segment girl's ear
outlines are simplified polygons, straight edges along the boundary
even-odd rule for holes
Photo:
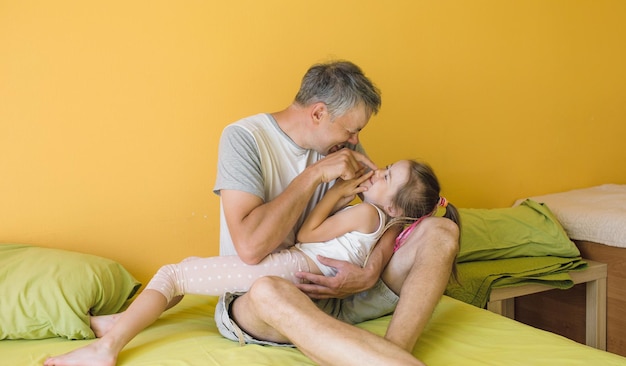
[[[387,213],[390,217],[398,217],[402,215],[401,210],[395,207],[395,206],[391,204],[385,207],[386,214]]]

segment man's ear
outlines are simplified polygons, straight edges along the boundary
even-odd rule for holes
[[[324,117],[325,117],[328,112],[326,105],[322,102],[317,102],[319,103],[315,103],[312,107],[311,112],[312,119],[314,123],[320,123]]]

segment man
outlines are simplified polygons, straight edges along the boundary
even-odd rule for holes
[[[422,365],[410,353],[445,289],[458,248],[458,227],[448,219],[428,218],[418,225],[404,245],[393,256],[393,242],[399,230],[389,229],[372,253],[366,267],[320,257],[321,262],[339,269],[335,278],[302,273],[298,275],[311,283],[296,286],[279,278],[267,277],[258,280],[247,294],[225,294],[216,308],[216,321],[222,334],[228,338],[242,342],[266,344],[293,344],[319,364],[346,365],[381,364]],[[255,264],[272,252],[294,245],[297,231],[304,218],[336,179],[352,179],[375,167],[360,148],[358,135],[381,105],[379,91],[355,64],[344,61],[315,65],[306,73],[294,102],[284,110],[270,114],[261,114],[238,121],[225,129],[221,139],[215,192],[221,195],[221,221],[220,250],[222,255],[237,254],[247,263]],[[350,325],[390,313],[395,311],[384,339]]]

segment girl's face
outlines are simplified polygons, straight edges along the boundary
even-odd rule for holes
[[[382,169],[376,170],[370,179],[360,185],[368,189],[362,193],[364,201],[374,204],[382,208],[389,216],[396,217],[402,215],[392,204],[393,200],[399,189],[405,185],[408,181],[410,172],[410,166],[408,160],[401,160]]]

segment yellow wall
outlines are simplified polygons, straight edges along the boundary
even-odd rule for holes
[[[371,156],[382,165],[403,158],[422,158],[432,163],[441,178],[446,196],[459,207],[507,207],[517,198],[606,183],[626,183],[625,157],[626,115],[626,2],[620,0],[556,1],[334,1],[151,1],[36,1],[0,0],[0,242],[19,242],[84,251],[119,260],[144,283],[159,266],[192,255],[217,254],[218,200],[212,193],[219,133],[226,124],[251,113],[276,111],[290,103],[309,64],[337,57],[356,61],[383,91],[383,109],[361,136]]]

